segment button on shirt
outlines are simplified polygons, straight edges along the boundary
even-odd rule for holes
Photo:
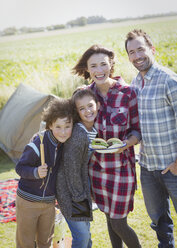
[[[132,82],[132,86],[133,86],[136,92],[138,99],[139,118],[142,137],[141,147],[140,152],[140,165],[144,167],[150,171],[158,170],[162,170],[166,168],[169,164],[173,163],[177,158],[177,74],[166,68],[159,65],[155,62],[151,67],[144,77],[144,88],[141,87],[142,83],[142,77],[140,73],[138,75]]]
[[[101,211],[108,213],[111,218],[124,218],[129,212],[133,210],[133,200],[136,184],[135,159],[133,146],[118,154],[108,153],[106,154],[94,152],[94,153],[89,164],[89,173],[91,181],[93,198]],[[139,139],[141,139],[138,116],[137,100],[135,92],[127,85],[124,82],[119,76],[116,82],[109,90],[105,98],[103,97],[98,90],[94,82],[90,87],[96,95],[100,104],[100,109],[95,122],[95,127],[98,133],[98,137],[108,140],[109,138],[116,137],[122,140],[126,139],[130,135],[134,135]]]
[[[95,127],[98,133],[98,137],[107,140],[114,137],[124,140],[130,136],[133,135],[140,139],[141,139],[139,125],[136,94],[130,87],[130,86],[125,84],[122,78],[114,78],[117,79],[117,83],[110,88],[105,98],[99,93],[94,82],[91,86],[91,88],[96,95],[98,100],[100,103],[100,108],[99,113],[95,122]],[[135,162],[134,151],[133,147],[128,148],[125,152],[120,154],[106,154],[94,153],[93,160],[101,162],[102,168],[113,168],[122,166],[130,163],[130,166],[134,166]]]

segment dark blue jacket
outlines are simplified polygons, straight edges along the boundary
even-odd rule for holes
[[[18,195],[23,198],[30,201],[37,201],[50,202],[54,201],[55,197],[56,183],[56,177],[60,162],[62,153],[63,145],[56,140],[51,131],[45,131],[44,138],[43,138],[45,158],[45,162],[48,166],[48,171],[47,175],[44,179],[40,179],[37,172],[37,167],[41,165],[40,148],[40,139],[38,135],[33,142],[29,143],[25,148],[23,153],[19,161],[16,166],[16,171],[20,178],[18,187],[17,192]]]

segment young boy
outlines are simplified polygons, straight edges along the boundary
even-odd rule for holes
[[[40,139],[38,135],[33,142],[29,143],[25,148],[20,160],[16,166],[16,171],[20,178],[17,191],[16,206],[17,229],[16,230],[16,247],[21,248],[34,247],[35,240],[38,248],[47,248],[51,247],[52,240],[54,232],[55,208],[55,188],[57,171],[60,163],[63,144],[71,135],[73,126],[73,120],[71,104],[69,100],[61,99],[56,99],[52,101],[44,111],[42,115],[42,120],[46,122],[46,129],[43,140],[45,159],[45,165],[41,165],[40,150]]]

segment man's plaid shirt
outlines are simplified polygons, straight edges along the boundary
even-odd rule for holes
[[[150,171],[157,170],[162,170],[177,159],[177,74],[166,68],[159,65],[155,62],[151,67],[144,77],[144,86],[142,89],[142,78],[140,72],[138,75],[132,82],[132,85],[137,93],[138,101],[139,117],[142,137],[142,141],[140,155],[140,165],[144,167]]]

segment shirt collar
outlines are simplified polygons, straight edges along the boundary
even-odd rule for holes
[[[154,62],[148,71],[145,75],[144,78],[146,81],[150,81],[152,78],[155,71],[158,66],[158,63],[156,62]],[[140,72],[139,72],[137,76],[137,80],[140,81],[142,81],[142,76]]]
[[[112,78],[115,79],[117,82],[110,87],[109,90],[111,90],[115,88],[117,88],[117,84],[120,84],[120,82],[125,83],[121,77],[119,76]],[[97,93],[96,94],[101,96],[101,99],[103,97],[99,91],[96,86],[96,83],[94,82],[90,85],[91,89],[95,92],[93,93]]]
[[[97,132],[95,128],[93,126],[91,131],[88,131],[84,125],[80,122],[75,124],[79,125],[82,129],[83,128],[87,133],[96,133],[97,135]]]
[[[54,146],[56,146],[61,143],[54,137],[54,136],[51,130],[48,130],[48,136],[51,142]]]

